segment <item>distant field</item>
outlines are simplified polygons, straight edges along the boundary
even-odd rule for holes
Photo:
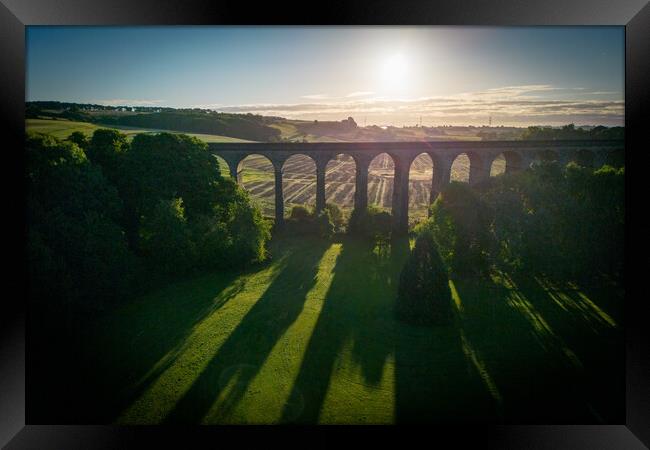
[[[283,178],[283,193],[285,204],[285,214],[289,214],[293,205],[315,205],[316,187],[315,165],[309,157],[302,155],[295,155],[285,162]],[[274,187],[273,166],[264,156],[252,155],[241,162],[238,171],[240,181],[263,210],[265,215],[274,217]],[[330,161],[326,170],[326,201],[337,204],[349,213],[354,205],[355,179],[355,164],[350,156],[340,155],[335,159]],[[419,155],[413,163],[409,175],[409,216],[414,221],[426,217],[430,194],[433,163],[427,155]],[[392,203],[394,165],[388,154],[381,154],[371,162],[368,181],[368,203],[390,210]],[[464,155],[460,155],[452,167],[452,180],[467,181],[469,173],[469,159]],[[505,160],[499,158],[494,162],[492,170],[494,175],[502,173],[505,167]]]
[[[40,132],[49,134],[61,139],[66,139],[72,132],[79,131],[89,136],[96,130],[102,128],[107,128],[116,129],[125,134],[131,139],[135,134],[146,133],[156,133],[160,132],[181,133],[179,132],[166,130],[137,128],[121,126],[98,125],[85,122],[79,122],[63,120],[35,119],[26,119],[26,130],[31,131]],[[192,136],[194,136],[203,141],[208,143],[239,142],[252,142],[240,139],[224,136],[203,134],[191,133],[183,133]]]

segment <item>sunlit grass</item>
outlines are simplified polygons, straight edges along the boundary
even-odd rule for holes
[[[450,281],[455,318],[452,326],[433,328],[414,327],[394,321],[392,311],[400,270],[408,253],[409,242],[394,243],[388,251],[378,252],[362,241],[347,238],[336,244],[309,238],[286,238],[272,243],[273,262],[248,272],[207,275],[177,283],[134,301],[95,327],[88,339],[88,370],[84,390],[101,393],[96,408],[112,407],[118,424],[173,423],[236,424],[249,423],[377,423],[538,420],[554,420],[556,414],[588,420],[608,416],[607,406],[616,401],[607,389],[617,369],[613,362],[622,343],[621,334],[598,335],[591,332],[592,320],[560,307],[538,283],[515,280],[507,274],[498,274],[492,279],[454,279]]]
[[[115,129],[126,135],[129,140],[136,134],[166,132],[179,134],[181,132],[166,130],[130,127],[124,126],[101,125],[84,122],[80,122],[64,120],[38,119],[26,119],[26,130],[31,131],[45,133],[61,139],[66,139],[71,134],[76,131],[81,132],[90,137],[95,130],[104,128]],[[193,133],[183,133],[197,138],[207,143],[248,142],[253,142],[245,140],[231,137],[216,135]]]
[[[175,351],[170,366],[147,389],[142,396],[127,409],[118,419],[118,423],[130,423],[136,421],[143,424],[160,422],[175,405],[178,400],[189,388],[192,382],[206,366],[218,349],[220,344],[238,323],[238,318],[252,307],[282,268],[284,260],[281,259],[266,269],[246,279],[242,288],[230,301],[237,304],[232,309],[226,305],[201,320],[193,329],[191,333],[184,341],[180,349]],[[169,357],[169,352],[156,365],[165,364],[164,360]],[[218,304],[223,297],[219,295],[213,301]]]

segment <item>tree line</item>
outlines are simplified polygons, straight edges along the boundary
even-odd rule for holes
[[[189,133],[220,135],[254,141],[273,142],[281,140],[281,130],[268,125],[276,119],[252,114],[240,114],[222,113],[208,110],[141,107],[133,107],[134,111],[129,107],[107,107],[99,105],[92,105],[50,102],[28,102],[26,106],[26,117],[35,119],[45,117],[71,120],[109,126],[124,126],[184,132]]]
[[[540,126],[531,126],[524,130],[521,136],[521,140],[622,140],[625,136],[625,130],[623,126],[612,127],[598,126],[591,128],[587,128],[577,127],[573,124],[569,124],[558,128]]]

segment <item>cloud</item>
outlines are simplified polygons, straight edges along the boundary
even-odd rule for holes
[[[164,102],[164,100],[149,100],[127,99],[107,99],[103,100],[94,100],[90,102],[92,103],[101,105],[112,106],[153,106],[158,105]]]
[[[619,94],[619,92],[613,91],[592,91],[588,92],[585,92],[582,94],[587,95],[614,95]]]
[[[364,97],[374,94],[374,91],[356,91],[348,94],[344,96],[332,96],[328,94],[318,93],[320,94],[314,94],[302,95],[301,98],[313,100],[328,100],[332,101],[337,100],[342,100],[347,98]]]
[[[356,91],[358,92],[353,92],[346,95],[345,97],[348,98],[355,97],[359,97],[368,96],[374,94],[374,92],[372,91]]]
[[[475,92],[467,92],[454,95],[411,99],[360,98],[362,95],[347,96],[341,100],[328,99],[318,102],[283,104],[257,104],[221,106],[217,110],[226,112],[245,113],[249,112],[265,115],[281,116],[294,119],[308,119],[339,120],[348,116],[379,116],[397,118],[426,117],[429,122],[439,122],[452,121],[459,123],[466,119],[485,118],[492,115],[501,122],[513,123],[528,120],[542,122],[550,118],[567,123],[594,120],[607,120],[611,122],[622,122],[624,115],[624,102],[621,95],[621,100],[586,100],[582,92],[578,94],[580,98],[571,98],[571,91],[581,91],[585,88],[562,88],[542,84],[536,85],[510,86],[494,88]],[[553,93],[553,97],[548,97],[548,93]],[[539,95],[547,92],[547,96]]]
[[[307,94],[309,95],[305,95],[301,96],[301,98],[312,99],[326,99],[330,98],[328,94]]]
[[[217,103],[211,103],[207,104],[198,104],[190,106],[193,108],[206,109],[217,109],[224,106],[223,104]]]

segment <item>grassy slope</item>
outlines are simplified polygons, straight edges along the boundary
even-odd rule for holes
[[[293,120],[285,119],[287,120],[275,122],[269,126],[280,130],[282,139],[299,140],[305,139],[310,142],[343,142],[366,141],[380,141],[385,139],[382,135],[369,128],[361,127],[357,130],[347,133],[339,133],[325,129],[322,130],[322,134],[317,135],[311,134],[304,134],[299,127],[308,121]],[[389,140],[397,139],[404,141],[421,141],[434,140],[454,141],[458,140],[469,141],[481,141],[480,137],[476,136],[474,131],[446,130],[446,135],[428,135],[422,129],[410,128],[396,128],[392,130],[392,135]]]
[[[125,134],[131,139],[133,135],[141,133],[170,132],[174,133],[173,131],[165,130],[145,129],[120,126],[97,125],[91,123],[62,120],[34,119],[26,119],[26,129],[28,130],[50,134],[61,139],[66,139],[73,131],[80,131],[89,136],[97,129],[104,128],[114,128]],[[193,136],[194,136],[205,142],[252,142],[244,140],[225,136],[188,133],[184,133]]]
[[[391,311],[399,272],[409,249],[406,240],[396,243],[392,252],[381,256],[362,242],[348,239],[334,244],[306,238],[273,242],[273,263],[246,273],[215,273],[176,283],[133,302],[103,321],[84,339],[87,367],[72,384],[86,394],[77,421],[114,420],[120,423],[190,422],[195,423],[394,423],[426,420],[576,423],[618,420],[623,398],[621,309],[622,293],[608,286],[587,291],[570,287],[544,286],[532,279],[456,280],[452,283],[457,316],[454,326],[438,329],[417,328],[394,322]]]

